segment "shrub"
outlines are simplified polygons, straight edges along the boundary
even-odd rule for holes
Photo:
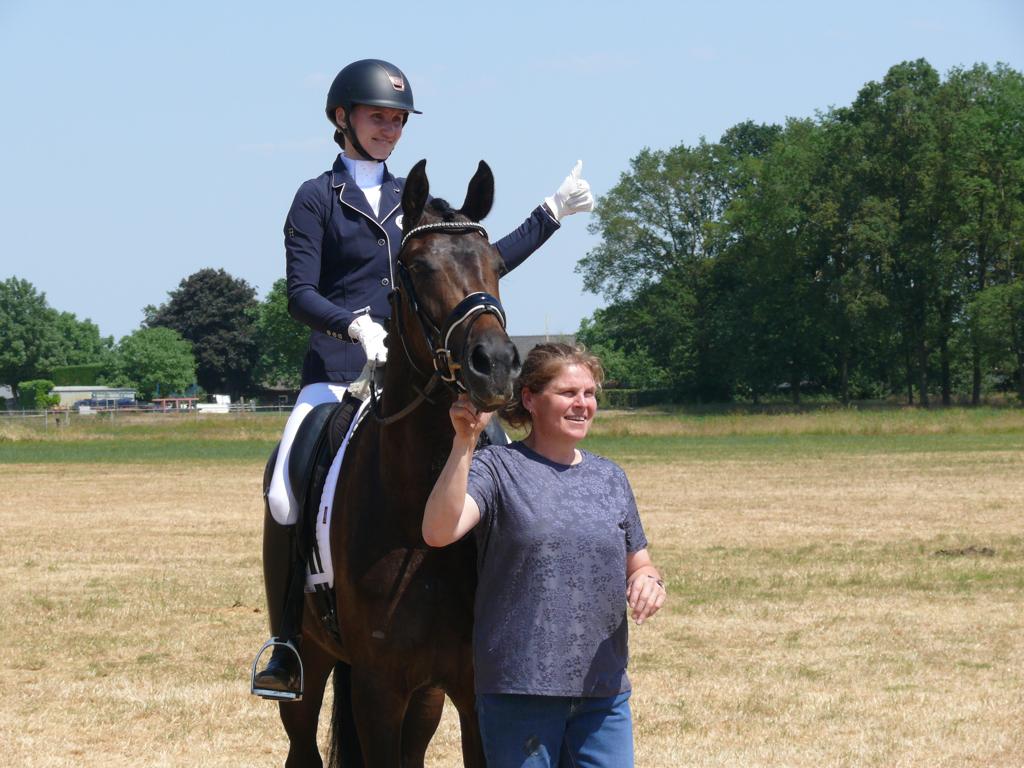
[[[51,370],[51,376],[55,386],[71,386],[75,385],[90,386],[98,383],[98,377],[105,369],[104,364],[84,364],[82,365],[72,365],[56,367]]]
[[[60,400],[59,396],[50,394],[54,387],[53,381],[40,379],[18,382],[18,397],[21,407],[28,410],[43,410],[59,404]]]

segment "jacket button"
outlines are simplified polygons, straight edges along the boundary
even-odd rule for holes
[[[382,238],[377,241],[378,246],[385,246],[386,243],[385,239]]]
[[[381,285],[385,287],[389,286],[390,282],[389,278],[385,277],[381,279]]]

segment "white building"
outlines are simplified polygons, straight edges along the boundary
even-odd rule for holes
[[[60,397],[59,407],[69,407],[82,400],[93,400],[100,404],[109,401],[110,406],[120,401],[127,400],[135,401],[136,397],[136,390],[129,388],[119,388],[96,385],[86,386],[55,386],[51,393]]]

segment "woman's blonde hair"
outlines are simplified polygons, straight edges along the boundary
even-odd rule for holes
[[[579,365],[589,370],[599,391],[604,379],[604,372],[600,359],[582,347],[559,342],[538,344],[529,352],[523,364],[514,388],[514,399],[502,409],[501,416],[512,426],[521,427],[531,423],[532,415],[525,409],[522,399],[522,393],[525,388],[535,394],[540,392],[565,368],[570,365]]]

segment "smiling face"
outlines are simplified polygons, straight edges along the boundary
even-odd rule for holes
[[[597,409],[597,386],[593,374],[586,366],[572,363],[562,367],[540,392],[533,392],[525,387],[522,393],[523,406],[531,415],[531,432],[530,439],[535,449],[546,447],[572,448],[586,436]]]
[[[350,123],[364,149],[376,160],[386,160],[397,144],[401,136],[408,113],[402,110],[358,104],[353,107]],[[345,154],[355,159],[363,159],[350,144],[346,142]],[[344,110],[337,108],[337,119],[339,124],[343,124]]]

